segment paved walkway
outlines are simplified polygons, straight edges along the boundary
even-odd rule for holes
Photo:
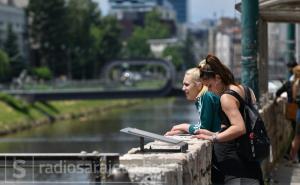
[[[300,163],[292,163],[289,161],[284,160],[277,166],[273,172],[272,176],[271,185],[300,185]]]

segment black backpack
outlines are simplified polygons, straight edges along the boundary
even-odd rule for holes
[[[270,140],[268,136],[265,128],[264,123],[256,107],[252,102],[251,93],[249,87],[243,86],[245,93],[245,100],[236,92],[232,90],[229,90],[224,93],[229,94],[237,98],[240,103],[241,109],[240,110],[244,120],[246,129],[246,134],[243,135],[236,139],[237,149],[239,156],[246,160],[251,161],[261,161],[269,156],[270,152]]]

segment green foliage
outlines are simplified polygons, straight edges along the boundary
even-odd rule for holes
[[[48,69],[50,68],[44,67],[40,67],[36,68],[33,68],[32,71],[33,75],[37,77],[39,79],[48,80],[52,79],[52,72]]]
[[[0,49],[0,80],[3,81],[7,80],[9,74],[10,68],[9,63],[9,59],[8,55],[4,51]]]
[[[49,66],[51,70],[55,74],[59,75],[64,74],[67,66],[66,59],[66,52],[62,49],[68,39],[67,33],[67,29],[69,25],[66,19],[66,14],[67,12],[65,4],[65,0],[54,0],[48,1],[30,0],[28,5],[27,12],[31,19],[29,30],[30,36],[33,41],[33,43],[39,46],[38,52],[41,57],[39,65],[44,65]]]
[[[98,51],[97,45],[100,41],[96,40],[100,38],[95,38],[92,31],[95,27],[100,29],[101,23],[100,11],[96,4],[90,0],[70,0],[68,4],[68,21],[70,25],[68,29],[69,29],[69,35],[70,37],[68,49],[70,53],[70,59],[72,63],[72,78],[92,78],[95,74],[94,70],[98,69],[97,65],[99,56]]]
[[[115,17],[107,16],[101,20],[101,22],[100,26],[94,25],[96,26],[92,26],[91,31],[91,35],[94,41],[94,46],[93,46],[97,61],[94,61],[94,76],[98,76],[96,75],[99,74],[99,66],[101,66],[101,64],[111,60],[120,56],[120,51],[121,53],[122,46],[120,38],[121,31],[121,27]]]
[[[182,46],[179,45],[175,46],[171,46],[165,49],[163,53],[163,57],[168,59],[172,61],[172,62],[175,66],[177,70],[185,70],[189,68],[195,67],[197,65],[195,59],[193,51],[193,41],[190,35],[188,35]]]
[[[153,10],[146,14],[145,21],[145,32],[148,38],[153,39],[158,39],[167,38],[171,36],[170,33],[170,31],[167,25],[163,24],[161,21],[161,16],[159,12],[155,10]]]
[[[128,40],[125,52],[125,56],[129,58],[145,58],[149,57],[151,53],[149,44],[147,43],[148,37],[143,29],[144,28],[136,27],[132,35]]]
[[[119,58],[121,54],[126,57],[135,58],[148,58],[152,56],[149,44],[146,42],[150,39],[157,39],[170,37],[170,29],[161,21],[159,12],[153,11],[146,15],[145,24],[144,28],[137,27],[134,31],[131,38],[124,42],[125,47],[123,51],[122,42],[120,38],[121,28],[117,20],[112,17],[107,17],[101,18],[100,10],[97,4],[91,0],[53,0],[49,1],[29,0],[29,4],[27,10],[28,15],[31,19],[29,27],[29,34],[37,53],[40,58],[33,67],[47,66],[51,72],[53,77],[57,77],[63,75],[71,79],[85,79],[94,78],[98,76],[102,65],[107,62],[115,58]],[[42,77],[47,79],[52,77]],[[14,75],[19,72],[14,72]]]
[[[159,39],[171,37],[169,27],[162,23],[160,19],[161,15],[155,10],[152,11],[146,14],[145,23],[145,24],[144,28],[139,27],[135,27],[134,31],[131,37],[128,39],[127,44],[125,47],[124,56],[127,58],[147,58],[152,56],[151,53],[149,44],[146,42],[150,39]]]
[[[48,66],[55,76],[66,75],[70,78],[80,79],[85,78],[93,78],[97,74],[100,63],[110,59],[118,53],[118,49],[121,45],[119,39],[120,28],[117,25],[117,20],[105,19],[101,20],[100,11],[97,4],[91,0],[57,0],[45,1],[29,0],[28,14],[32,19],[32,23],[30,26],[30,34],[35,44],[39,46],[38,50],[40,58],[40,63],[35,66]],[[95,34],[94,29],[98,29]]]
[[[10,68],[11,69],[10,74],[11,77],[17,77],[25,67],[25,63],[26,62],[22,61],[22,57],[18,47],[18,40],[17,35],[13,32],[12,25],[10,24],[8,24],[7,29],[7,34],[6,39],[4,42],[4,49],[7,54],[9,58]]]
[[[163,52],[163,58],[166,58],[170,60],[174,65],[176,69],[177,70],[178,70],[182,69],[184,64],[183,47],[181,46],[169,46],[171,47],[167,47]]]

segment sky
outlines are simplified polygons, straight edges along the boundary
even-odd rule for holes
[[[203,19],[208,18],[218,18],[222,16],[236,17],[240,17],[240,13],[235,10],[234,8],[234,4],[239,2],[242,0],[187,0],[188,2],[188,12],[189,10],[188,18],[188,22],[192,23],[196,23]],[[108,0],[94,0],[100,4],[101,12],[102,10],[103,15],[107,15],[107,14],[109,10],[109,5]]]

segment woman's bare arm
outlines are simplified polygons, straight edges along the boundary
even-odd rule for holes
[[[239,110],[239,104],[238,100],[234,97],[230,95],[226,94],[223,94],[220,100],[221,102],[222,109],[228,118],[231,124],[231,126],[224,131],[218,134],[217,138],[218,142],[224,142],[232,140],[242,135],[247,132],[246,131],[245,124],[242,116]],[[200,129],[196,134],[194,137],[202,139],[206,139],[211,140],[212,136],[214,133],[206,130]]]

